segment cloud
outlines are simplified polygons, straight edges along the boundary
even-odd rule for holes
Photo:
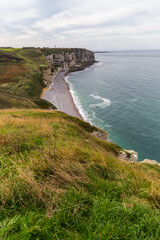
[[[57,1],[43,0],[6,0],[0,2],[0,18],[1,24],[0,28],[2,37],[0,39],[0,45],[9,45],[17,47],[21,47],[26,45],[31,46],[47,46],[51,47],[55,44],[60,47],[84,47],[96,50],[110,49],[149,48],[160,48],[160,19],[159,14],[160,4],[160,0],[120,0],[122,1],[116,0],[70,0],[66,1],[62,0]]]

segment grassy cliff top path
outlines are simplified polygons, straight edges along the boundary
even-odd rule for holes
[[[149,239],[151,240],[160,239],[160,214],[159,210],[160,206],[160,168],[149,164],[129,163],[118,158],[119,147],[112,143],[99,140],[90,133],[99,129],[79,119],[70,116],[58,111],[36,110],[0,110],[0,239],[18,240],[25,239],[75,239],[79,240],[116,239]]]

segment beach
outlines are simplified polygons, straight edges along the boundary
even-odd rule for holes
[[[73,101],[73,99],[70,93],[69,85],[68,84],[65,80],[65,75],[68,70],[67,69],[65,70],[60,70],[55,77],[52,82],[48,90],[47,88],[42,97],[42,98],[48,101],[54,105],[55,107],[56,105],[57,110],[64,112],[66,112],[65,113],[83,120],[82,116],[81,116],[76,107]]]

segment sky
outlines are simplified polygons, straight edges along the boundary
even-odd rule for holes
[[[0,0],[0,46],[25,47],[29,46],[40,47],[69,47],[78,47],[90,49],[95,51],[112,50],[153,49],[160,49],[160,0]]]

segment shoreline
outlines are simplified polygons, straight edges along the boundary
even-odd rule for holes
[[[74,99],[70,91],[70,87],[69,83],[65,80],[65,77],[71,72],[76,72],[75,70],[71,69],[64,69],[58,71],[49,87],[48,86],[49,89],[44,92],[43,98],[51,103],[56,107],[58,111],[61,111],[67,114],[80,119],[81,120],[86,121],[80,113],[74,101]],[[137,162],[138,160],[138,153],[132,150],[127,150],[121,149],[119,156],[121,159],[133,162]],[[95,136],[105,141],[106,140],[100,137],[99,137],[99,133],[95,132],[94,135]],[[107,141],[109,141],[110,143],[108,136],[108,132],[107,134]],[[93,62],[90,66],[94,64]],[[106,131],[102,130],[100,130],[104,132]],[[83,70],[87,67],[85,67],[82,70]],[[81,71],[80,70],[76,70],[79,71]]]
[[[65,79],[65,78],[68,74],[72,72],[81,71],[88,67],[89,67],[95,63],[97,62],[93,62],[91,63],[87,63],[80,66],[76,66],[71,69],[67,69],[59,70],[56,75],[53,79],[52,82],[49,87],[44,89],[43,94],[41,97],[46,100],[53,104],[57,109],[58,110],[66,113],[67,114],[85,121],[85,120],[80,113],[74,101],[74,99],[70,91],[71,90],[69,85]]]

